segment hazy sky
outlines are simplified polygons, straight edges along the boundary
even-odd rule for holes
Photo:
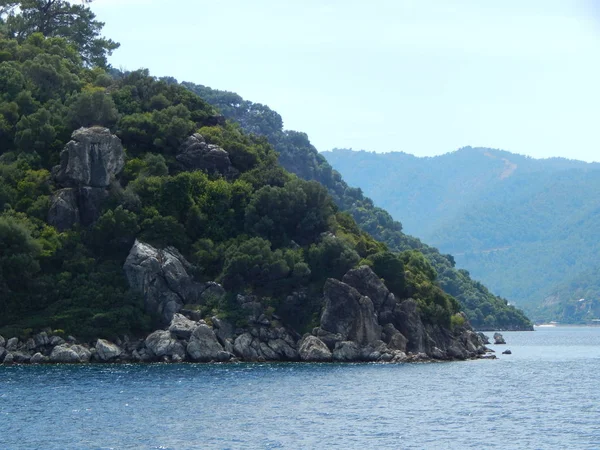
[[[343,147],[376,151],[403,151],[423,156],[445,153],[466,145],[499,148],[536,157],[560,156],[600,162],[600,0],[505,0],[501,1],[463,0],[226,0],[95,0],[92,6],[99,19],[106,22],[105,35],[123,44],[110,60],[115,67],[131,70],[146,67],[156,76],[173,76],[178,79],[234,92],[251,101],[266,104],[282,115],[286,128],[306,132],[319,150]]]

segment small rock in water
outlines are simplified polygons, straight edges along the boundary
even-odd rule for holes
[[[506,343],[502,335],[502,334],[496,332],[493,336],[495,342],[493,343],[497,345],[502,344],[506,344]]]
[[[511,350],[508,350],[508,349],[504,351],[503,350],[502,354],[506,354],[508,355],[512,354]]]

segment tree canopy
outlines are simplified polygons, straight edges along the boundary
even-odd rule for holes
[[[0,3],[0,19],[3,33],[10,37],[22,42],[30,36],[36,33],[41,33],[47,37],[63,37],[76,47],[85,64],[107,67],[107,56],[120,46],[117,43],[100,35],[105,23],[97,21],[94,13],[85,5],[93,0],[83,0],[81,4],[73,4],[65,0],[23,0],[18,2],[3,0]]]

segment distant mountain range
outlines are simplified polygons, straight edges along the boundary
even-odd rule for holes
[[[441,156],[422,158],[399,152],[381,154],[343,149],[322,153],[348,183],[359,187],[378,204],[404,223],[404,230],[439,248],[441,252],[454,255],[458,267],[466,268],[473,277],[481,280],[493,291],[522,307],[535,320],[556,320],[568,322],[584,322],[600,317],[600,232],[600,164],[559,158],[536,159],[496,149],[466,147]]]

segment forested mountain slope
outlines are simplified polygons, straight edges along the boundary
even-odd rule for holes
[[[455,255],[457,263],[496,291],[525,308],[535,319],[579,322],[596,318],[595,308],[579,309],[567,306],[582,298],[577,289],[570,291],[564,286],[581,285],[577,280],[584,278],[591,282],[583,291],[597,291],[600,279],[583,275],[598,268],[597,256],[600,246],[597,230],[600,223],[600,164],[557,158],[539,160],[493,149],[465,148],[448,154],[431,158],[419,158],[402,153],[377,154],[338,149],[325,153],[333,166],[383,204],[397,217],[409,217],[416,235]],[[420,202],[428,206],[422,209],[417,207]],[[589,301],[600,301],[592,296]]]
[[[312,341],[325,352],[343,352],[348,345],[355,350],[346,360],[364,358],[357,352],[368,344],[381,347],[381,338],[411,352],[427,352],[437,358],[465,358],[476,353],[460,350],[467,345],[462,333],[478,338],[468,328],[457,301],[438,286],[434,269],[419,251],[394,252],[360,229],[350,215],[339,210],[325,187],[315,181],[306,181],[284,170],[267,138],[244,132],[236,123],[226,121],[211,105],[183,86],[154,78],[145,69],[128,73],[110,71],[103,63],[114,42],[90,60],[71,32],[91,26],[87,7],[54,1],[12,3],[13,9],[0,20],[0,333],[33,341],[32,335],[42,330],[94,340],[100,337],[141,336],[172,319],[177,311],[187,310],[199,332],[212,333],[217,321],[229,323],[229,336],[242,346],[228,352],[252,361],[260,357],[274,359],[271,343],[285,336],[294,351],[284,358],[298,359],[300,337],[306,332],[319,332],[331,349],[313,335]],[[55,17],[66,17],[78,27],[47,24],[44,36],[36,18],[45,18],[46,8],[59,8]],[[148,272],[164,291],[156,292],[157,285],[146,289]],[[363,317],[368,319],[366,330],[352,328]],[[174,346],[171,330],[157,330]],[[374,302],[363,294],[367,278]],[[395,327],[410,326],[403,338]],[[366,357],[376,361],[380,355],[371,351]],[[96,50],[109,41],[91,42]],[[328,304],[333,313],[321,315]],[[204,295],[209,286],[214,295]]]
[[[457,298],[467,313],[474,326],[483,329],[503,328],[508,329],[525,329],[532,326],[529,321],[519,310],[507,304],[506,300],[492,294],[480,283],[473,280],[467,271],[455,269],[453,256],[440,254],[437,250],[424,244],[418,239],[403,233],[401,223],[393,220],[386,210],[375,206],[372,200],[364,196],[361,189],[350,187],[341,176],[311,144],[306,134],[283,129],[283,121],[281,116],[267,106],[245,100],[235,93],[218,90],[188,82],[181,83],[220,110],[225,117],[240,124],[245,131],[266,137],[279,154],[279,161],[288,170],[307,180],[316,180],[325,186],[341,210],[349,212],[361,228],[376,238],[386,243],[389,248],[398,251],[415,249],[424,254],[437,272],[437,281],[444,290]]]

